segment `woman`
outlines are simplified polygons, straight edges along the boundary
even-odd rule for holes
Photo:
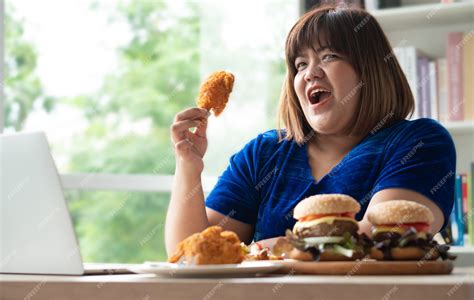
[[[301,17],[290,31],[286,44],[287,75],[282,91],[279,107],[279,116],[285,126],[285,130],[272,130],[259,135],[231,158],[227,169],[205,201],[201,183],[202,161],[207,146],[206,131],[207,122],[197,121],[207,118],[209,112],[196,108],[191,108],[177,114],[171,129],[172,139],[176,146],[176,174],[166,224],[165,235],[167,251],[171,253],[182,239],[211,225],[219,225],[238,234],[241,240],[248,243],[254,240],[270,246],[276,237],[284,235],[285,229],[292,228],[296,220],[292,219],[292,210],[300,200],[313,194],[332,193],[348,194],[360,202],[362,208],[357,218],[361,232],[368,232],[370,227],[364,213],[376,203],[398,199],[415,201],[427,206],[434,213],[435,221],[430,230],[435,233],[444,227],[453,206],[454,186],[455,158],[455,148],[449,133],[437,122],[430,119],[404,120],[413,113],[414,100],[406,79],[379,24],[371,15],[362,10],[344,7],[326,6],[310,11]],[[194,133],[188,129],[197,126]]]

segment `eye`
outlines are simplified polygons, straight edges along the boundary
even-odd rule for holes
[[[328,62],[326,61],[332,61],[338,58],[338,56],[334,54],[326,54],[322,56],[322,61]]]
[[[295,66],[297,70],[301,70],[300,69],[305,67],[306,65],[306,63],[304,62],[299,62],[295,63]]]

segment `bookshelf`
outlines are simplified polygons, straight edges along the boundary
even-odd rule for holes
[[[391,43],[392,47],[403,46],[414,46],[431,58],[440,58],[446,56],[446,46],[447,36],[449,32],[460,31],[468,32],[474,30],[474,1],[468,1],[456,3],[436,3],[376,10],[370,12],[379,22]],[[469,173],[469,164],[474,161],[474,119],[469,121],[449,122],[441,122],[448,130],[452,136],[456,146],[457,156],[457,173]]]
[[[459,135],[468,134],[472,133],[474,129],[474,121],[469,120],[471,121],[455,122],[442,122],[443,126],[444,126],[449,130],[451,134],[455,135]]]
[[[442,122],[443,126],[447,128],[451,135],[455,144],[457,156],[457,173],[470,173],[469,167],[471,162],[474,162],[474,121],[463,121],[461,122]]]
[[[388,35],[390,41],[393,47],[403,41],[405,41],[419,49],[429,56],[436,58],[445,56],[446,42],[448,32],[461,31],[469,31],[473,30],[474,24],[474,1],[455,3],[444,4],[440,3],[385,9],[372,11],[371,13],[377,20]]]
[[[449,4],[437,3],[384,9],[372,11],[372,15],[380,21],[382,27],[386,30],[394,31],[395,30],[403,30],[428,26],[447,26],[473,22],[473,16],[474,2],[470,2],[451,3]],[[403,20],[399,17],[403,16]]]
[[[453,32],[474,32],[474,0],[452,3],[440,3],[432,0],[437,3],[398,7],[371,11],[371,13],[381,25],[393,48],[397,47],[412,46],[419,50],[422,54],[432,60],[446,57],[448,33]],[[464,120],[466,121],[442,122],[440,123],[449,131],[455,144],[457,156],[456,173],[470,173],[470,165],[474,160],[474,120]],[[468,246],[468,238],[464,238],[465,246],[451,248],[454,254],[458,255],[458,259],[454,263],[458,266],[474,264],[474,246]],[[472,67],[464,63],[463,68]],[[470,85],[474,84],[463,82]]]

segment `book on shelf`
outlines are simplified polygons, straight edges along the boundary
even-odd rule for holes
[[[461,190],[462,188],[461,194],[463,209],[463,215],[466,216],[468,212],[468,191],[467,182],[468,174],[464,173],[462,173],[461,175],[460,173],[461,179]]]
[[[472,162],[470,166],[470,173],[466,174],[467,173],[456,174],[455,179],[455,185],[454,206],[447,224],[447,225],[440,234],[444,239],[446,243],[458,246],[474,246],[474,219],[473,194],[472,188],[474,184],[474,162]]]
[[[431,118],[430,92],[429,60],[426,56],[422,56],[416,59],[419,66],[420,74],[418,87],[419,91],[418,93],[421,100],[421,106],[420,104],[421,112],[421,117],[427,118]]]
[[[429,88],[430,98],[428,99],[430,108],[430,114],[433,119],[439,120],[438,107],[437,101],[438,97],[437,84],[437,75],[438,69],[437,71],[436,61],[430,61],[429,64]]]
[[[464,111],[464,119],[469,120],[474,120],[474,56],[474,31],[469,31],[471,32],[463,34],[463,67],[462,79],[465,83],[463,87]]]
[[[436,62],[438,72],[437,75],[437,83],[436,81],[437,86],[438,96],[434,102],[437,103],[438,111],[438,120],[442,122],[447,122],[448,120],[449,109],[448,106],[448,90],[447,79],[446,62],[446,58],[438,58]]]
[[[416,119],[422,117],[422,114],[420,109],[422,100],[421,99],[420,85],[421,81],[421,66],[419,63],[419,59],[421,59],[422,54],[414,47],[395,47],[393,51],[407,79],[409,85],[412,91],[415,103],[415,109],[413,115],[413,119]]]
[[[468,174],[467,187],[467,199],[468,209],[467,213],[465,217],[465,221],[467,224],[467,233],[469,244],[474,247],[474,198],[473,200],[474,194],[473,190],[474,186],[474,162],[471,162],[470,169],[470,174]]]
[[[458,46],[462,44],[463,36],[463,32],[450,32],[448,35],[448,42],[446,51],[448,82],[448,106],[450,112],[448,116],[448,121],[462,121],[464,117],[462,103],[463,105],[462,68],[462,48]]]
[[[462,211],[462,206],[461,183],[461,179],[460,174],[457,174],[455,180],[455,193],[454,206],[451,215],[451,230],[453,237],[453,245],[458,246],[464,246],[464,226],[465,225],[463,216]]]
[[[474,120],[474,68],[470,67],[474,65],[474,32],[465,33],[461,32],[449,32],[446,42],[446,58],[437,58],[429,57],[413,46],[395,47],[393,51],[409,83],[415,102],[415,109],[412,119],[422,118],[430,118],[445,122],[452,121]]]

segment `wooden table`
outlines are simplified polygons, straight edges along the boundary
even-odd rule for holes
[[[274,300],[281,299],[289,300],[296,299],[374,299],[378,300],[419,299],[429,300],[440,299],[474,299],[474,267],[467,268],[455,268],[451,275],[411,276],[317,276],[295,275],[291,274],[241,278],[165,278],[147,274],[94,276],[64,276],[18,275],[0,274],[0,289],[1,299],[24,299],[29,300],[52,299],[134,299],[138,300],[161,299],[196,299],[200,300],[235,299],[257,299],[261,300],[270,299]]]

